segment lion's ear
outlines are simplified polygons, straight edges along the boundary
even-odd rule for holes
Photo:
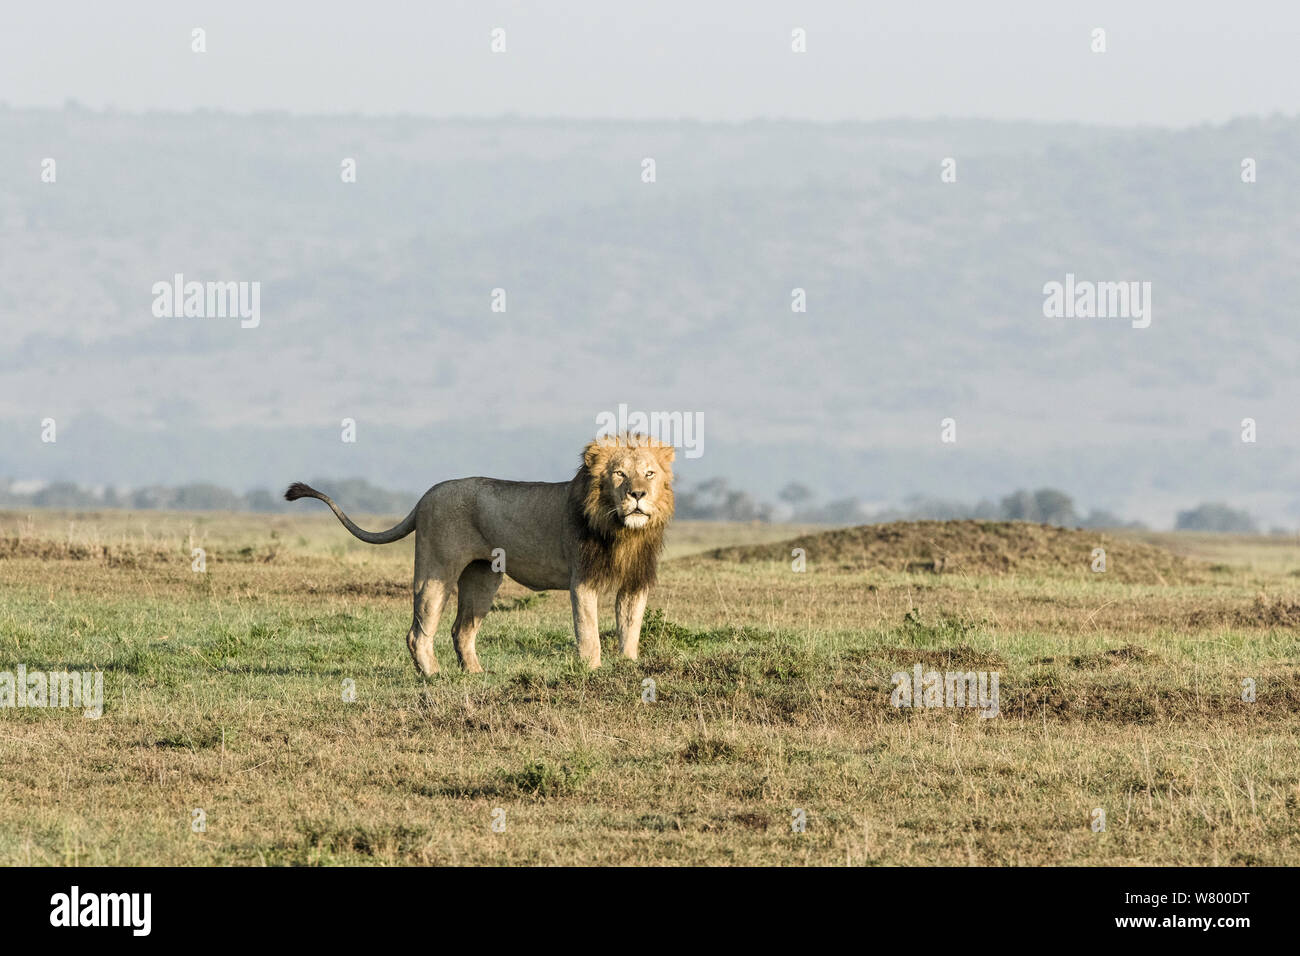
[[[594,470],[597,465],[605,454],[605,449],[600,439],[589,442],[585,447],[583,453],[583,460],[586,468]]]
[[[671,465],[675,458],[675,449],[673,445],[669,444],[664,444],[653,447],[659,461],[665,466]]]

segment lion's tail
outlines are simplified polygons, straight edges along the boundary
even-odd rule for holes
[[[397,541],[409,535],[416,528],[416,515],[418,508],[414,509],[398,524],[389,530],[381,532],[368,532],[356,525],[328,496],[301,482],[295,482],[288,487],[284,494],[285,500],[292,501],[305,497],[317,498],[327,504],[345,527],[356,537],[366,542],[374,544],[384,544]]]

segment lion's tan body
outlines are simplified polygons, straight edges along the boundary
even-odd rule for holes
[[[440,670],[432,641],[444,606],[453,592],[457,592],[457,614],[451,633],[462,668],[481,671],[474,640],[504,575],[534,590],[565,589],[570,590],[578,655],[592,667],[599,667],[598,598],[602,590],[614,589],[617,630],[622,654],[637,658],[641,622],[666,527],[673,514],[671,448],[635,435],[589,443],[576,476],[568,482],[516,482],[477,477],[445,481],[428,490],[405,520],[387,532],[371,533],[358,528],[326,495],[299,483],[291,486],[285,498],[315,497],[326,502],[352,534],[371,543],[389,543],[415,531],[414,612],[407,643],[415,664],[424,675]]]

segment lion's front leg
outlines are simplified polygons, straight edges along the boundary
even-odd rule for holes
[[[589,585],[581,582],[576,582],[571,585],[571,596],[574,624],[578,653],[581,659],[594,669],[600,667],[600,649],[598,625],[598,591]]]
[[[645,608],[648,596],[648,587],[634,590],[620,589],[616,598],[616,619],[620,650],[625,657],[634,660],[638,658],[640,632]]]

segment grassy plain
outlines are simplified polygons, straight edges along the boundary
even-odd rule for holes
[[[585,673],[574,659],[567,594],[533,594],[507,581],[477,640],[485,675],[456,672],[445,613],[436,645],[445,672],[426,681],[413,670],[403,641],[410,619],[411,540],[378,548],[353,540],[322,507],[291,515],[0,513],[0,670],[103,670],[106,705],[97,721],[70,709],[0,708],[0,864],[1300,864],[1300,550],[1295,539],[1050,533],[1035,526],[902,526],[895,536],[787,527],[677,523],[651,604],[639,662],[621,661],[607,635],[602,669]],[[891,673],[924,667],[1000,673],[1000,715],[987,719],[968,709],[891,707]],[[806,549],[806,571],[793,571],[783,539]],[[1107,548],[1107,571],[1091,571],[1093,547]],[[192,571],[192,548],[205,549],[206,570]],[[1242,700],[1244,679],[1255,681],[1255,701]],[[206,814],[202,833],[191,828],[195,808]]]

